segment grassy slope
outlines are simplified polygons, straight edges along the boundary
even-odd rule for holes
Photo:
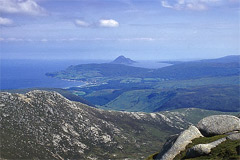
[[[159,90],[155,90],[150,89],[146,90],[134,90],[125,92],[115,99],[107,104],[106,107],[109,108],[119,110],[136,111],[151,112],[156,109],[163,103],[171,98],[171,96],[174,96],[174,93],[168,92],[162,92]]]
[[[113,100],[119,96],[123,93],[127,91],[136,90],[149,89],[153,88],[162,89],[169,88],[167,89],[185,88],[198,86],[209,85],[238,85],[240,82],[240,77],[238,76],[232,76],[230,77],[218,77],[204,78],[191,80],[165,81],[157,79],[144,78],[144,83],[137,83],[133,82],[129,83],[124,83],[117,81],[113,82],[113,81],[107,84],[98,86],[81,88],[72,88],[69,90],[75,93],[77,92],[75,91],[80,91],[81,94],[83,92],[87,94],[83,94],[85,95],[80,94],[80,96],[82,96],[87,100],[92,103],[96,105],[104,105]],[[111,92],[108,91],[113,91]]]
[[[222,76],[228,76],[239,75],[239,63],[235,62],[231,63],[223,63],[205,62],[189,62],[185,63],[182,63],[162,68],[156,70],[148,76],[154,77],[158,77],[170,79],[184,80],[189,79],[193,79],[209,77]]]
[[[239,85],[240,83],[240,76],[238,76],[240,75],[236,76],[218,77],[211,77],[195,79],[184,80],[180,80],[164,81],[158,82],[155,86],[155,88],[161,88],[159,89],[168,88],[184,88],[200,86],[209,85]]]
[[[155,111],[163,110],[167,109],[176,108],[190,108],[194,107],[199,108],[212,110],[227,111],[240,111],[240,86],[206,86],[204,87],[188,89],[177,89],[176,92],[177,92],[176,96],[172,98],[172,99],[165,103]]]
[[[165,110],[181,108],[198,108],[214,110],[225,111],[240,111],[239,107],[240,101],[239,93],[240,87],[232,85],[234,86],[207,86],[191,88],[186,89],[164,90],[134,90],[125,92],[115,99],[108,103],[105,107],[111,109],[119,110],[136,111],[141,111],[148,112]]]
[[[190,144],[186,146],[186,149],[179,154],[173,159],[176,160],[181,160],[185,159],[190,160],[208,160],[206,159],[213,160],[239,160],[240,158],[237,151],[237,147],[239,147],[240,141],[240,140],[232,141],[233,140],[228,140],[222,143],[216,147],[212,149],[211,154],[193,158],[186,159],[188,158],[184,157],[186,156],[187,149],[188,149],[198,144],[203,144],[210,143],[224,137],[226,137],[226,135],[216,135],[218,136],[210,137],[203,137],[195,139]],[[158,153],[154,153],[147,158],[147,160],[154,160],[156,157]]]
[[[239,76],[234,76],[230,77],[223,77],[219,78],[217,77],[197,79],[193,80],[171,81],[147,83],[148,84],[140,83],[119,83],[119,81],[114,81],[108,84],[99,86],[82,88],[75,88],[67,90],[61,89],[49,89],[45,88],[45,90],[54,91],[58,92],[67,98],[74,101],[78,101],[92,106],[95,105],[102,106],[99,108],[108,109],[122,110],[133,111],[141,111],[148,112],[187,107],[192,108],[202,108],[215,110],[230,111],[238,111],[239,105],[239,87],[231,86],[220,87],[212,86],[212,84],[219,85],[222,84],[239,84]],[[25,93],[34,89],[21,89],[19,90],[9,90],[9,92]],[[155,84],[155,89],[151,89],[153,84]],[[210,86],[202,86],[205,84],[211,84]],[[77,96],[78,92],[82,95]],[[199,86],[194,88],[193,86]]]

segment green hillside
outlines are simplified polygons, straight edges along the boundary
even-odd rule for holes
[[[102,64],[85,64],[73,66],[68,67],[66,70],[58,72],[52,73],[48,73],[45,75],[62,79],[67,79],[84,81],[89,82],[107,82],[110,80],[118,79],[122,79],[130,77],[144,77],[146,73],[153,71],[149,69],[136,67],[128,66],[121,64],[104,63]]]
[[[166,89],[170,89],[185,88],[201,86],[210,85],[238,85],[240,81],[238,80],[240,80],[239,76],[231,76],[227,77],[218,77],[204,78],[189,80],[185,80],[159,81],[156,79],[145,78],[144,81],[138,82],[137,80],[133,79],[127,79],[124,81],[111,81],[107,84],[98,86],[84,87],[80,88],[76,87],[71,88],[68,90],[75,94],[83,97],[83,98],[96,105],[104,105],[108,103],[116,98],[125,92],[129,91],[140,90],[150,90],[161,89],[159,90]]]
[[[180,108],[198,108],[211,110],[228,111],[240,111],[239,105],[240,103],[240,96],[239,92],[240,88],[237,84],[236,86],[206,86],[190,88],[183,89],[161,90],[157,89],[149,90],[134,90],[125,92],[115,99],[105,105],[104,108],[107,109],[133,111],[154,112],[158,111],[175,109]]]
[[[150,77],[158,77],[170,79],[192,79],[208,77],[224,76],[228,76],[239,75],[239,62],[224,63],[206,62],[184,62],[186,63],[182,63],[173,65],[155,70],[154,71],[154,72],[147,75]]]

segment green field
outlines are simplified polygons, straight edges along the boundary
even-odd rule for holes
[[[134,83],[122,83],[118,81],[110,82],[105,85],[96,86],[92,87],[76,88],[71,88],[70,91],[76,93],[74,92],[86,93],[79,95],[88,101],[102,109],[109,109],[125,111],[137,111],[150,112],[157,111],[180,108],[186,108],[190,107],[207,109],[225,111],[239,111],[239,98],[239,76],[231,76],[227,77],[216,77],[187,80],[162,81]]]
[[[119,96],[115,99],[104,105],[105,109],[122,110],[130,111],[134,111],[153,112],[165,110],[170,110],[180,108],[197,108],[213,110],[226,111],[240,111],[239,105],[240,103],[240,97],[239,92],[240,88],[238,85],[232,86],[206,86],[190,88],[180,89],[172,89],[166,90],[168,89],[159,90],[161,89],[143,90],[134,90],[125,92]]]

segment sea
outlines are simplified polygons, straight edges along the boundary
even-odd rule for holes
[[[93,63],[106,63],[111,61],[101,60],[48,60],[16,59],[1,59],[0,68],[0,90],[10,89],[14,89],[37,88],[64,88],[80,86],[84,84],[84,82],[63,80],[46,76],[45,74],[49,72],[54,72],[66,69],[68,66],[73,65]],[[140,61],[132,66],[147,68],[159,68],[164,67],[170,65],[163,63],[159,63],[155,61]]]

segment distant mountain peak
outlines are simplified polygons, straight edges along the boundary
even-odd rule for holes
[[[127,65],[132,64],[137,62],[130,59],[131,58],[126,58],[126,57],[122,55],[118,57],[113,61],[110,63],[117,64],[125,64]]]

